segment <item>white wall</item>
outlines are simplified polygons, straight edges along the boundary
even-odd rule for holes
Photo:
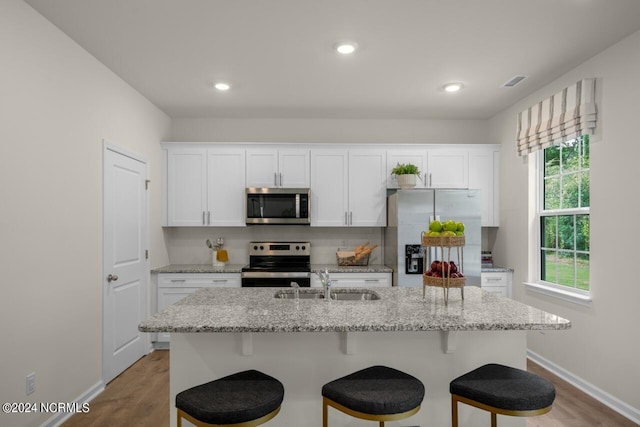
[[[0,72],[0,273],[2,284],[0,303],[0,335],[3,341],[0,356],[0,402],[70,402],[101,381],[102,191],[102,138],[147,157],[152,185],[150,196],[150,233],[152,266],[165,265],[168,260],[160,221],[160,173],[161,155],[159,141],[168,138],[170,119],[21,0],[2,0],[0,4],[0,50],[2,57]],[[37,426],[50,417],[44,414],[0,414],[0,425]],[[25,391],[25,377],[36,371],[36,392],[27,398]]]
[[[514,298],[572,320],[571,331],[544,334],[532,333],[529,338],[529,348],[605,392],[622,407],[629,404],[628,413],[640,420],[640,394],[637,389],[640,378],[640,336],[637,329],[640,324],[640,287],[637,277],[640,206],[638,195],[638,164],[640,157],[639,133],[636,128],[640,111],[637,106],[640,99],[640,31],[601,53],[547,86],[490,120],[490,141],[501,144],[501,224],[494,249],[496,263],[514,268]],[[600,127],[591,145],[591,282],[593,306],[589,308],[526,291],[522,285],[529,277],[528,233],[532,225],[528,221],[528,162],[517,157],[515,149],[515,133],[516,113],[582,78],[601,77],[600,91],[602,98],[599,105]]]
[[[478,144],[487,143],[487,120],[410,120],[328,119],[219,119],[197,118],[174,118],[172,125],[172,141],[193,142],[333,142],[356,143],[362,142],[375,143],[413,143],[446,144],[451,143]]]

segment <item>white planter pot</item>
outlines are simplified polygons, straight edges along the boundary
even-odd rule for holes
[[[416,175],[410,174],[407,174],[403,175],[397,175],[397,180],[399,188],[404,189],[408,188],[412,188],[416,186]]]

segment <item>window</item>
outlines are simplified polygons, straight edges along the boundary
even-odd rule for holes
[[[540,236],[539,245],[539,282],[548,286],[581,294],[588,295],[590,290],[589,271],[590,200],[589,171],[590,163],[589,136],[583,136],[545,149],[538,152],[539,166],[538,207],[537,212]]]

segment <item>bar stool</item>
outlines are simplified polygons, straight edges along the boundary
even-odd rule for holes
[[[497,414],[524,417],[540,415],[550,412],[555,396],[555,387],[551,382],[535,374],[522,370],[498,364],[487,364],[457,378],[450,383],[450,391],[452,398],[452,427],[458,427],[458,414],[457,403],[460,402],[491,412],[491,427],[497,427]]]
[[[255,370],[249,370],[230,375],[183,391],[176,395],[177,421],[177,426],[181,427],[183,418],[199,427],[220,426],[251,427],[263,424],[277,415],[284,397],[284,388],[281,382],[270,376]]]
[[[418,412],[425,393],[425,388],[421,381],[410,375],[392,368],[381,366],[374,366],[356,372],[325,384],[322,388],[323,404],[323,427],[328,427],[328,405],[353,417],[367,420],[378,421],[380,427],[384,426],[385,421],[390,421],[404,419]]]

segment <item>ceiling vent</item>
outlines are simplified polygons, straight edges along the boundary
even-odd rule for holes
[[[520,83],[525,79],[526,79],[526,76],[519,75],[513,77],[508,81],[501,86],[510,88],[514,87]]]

